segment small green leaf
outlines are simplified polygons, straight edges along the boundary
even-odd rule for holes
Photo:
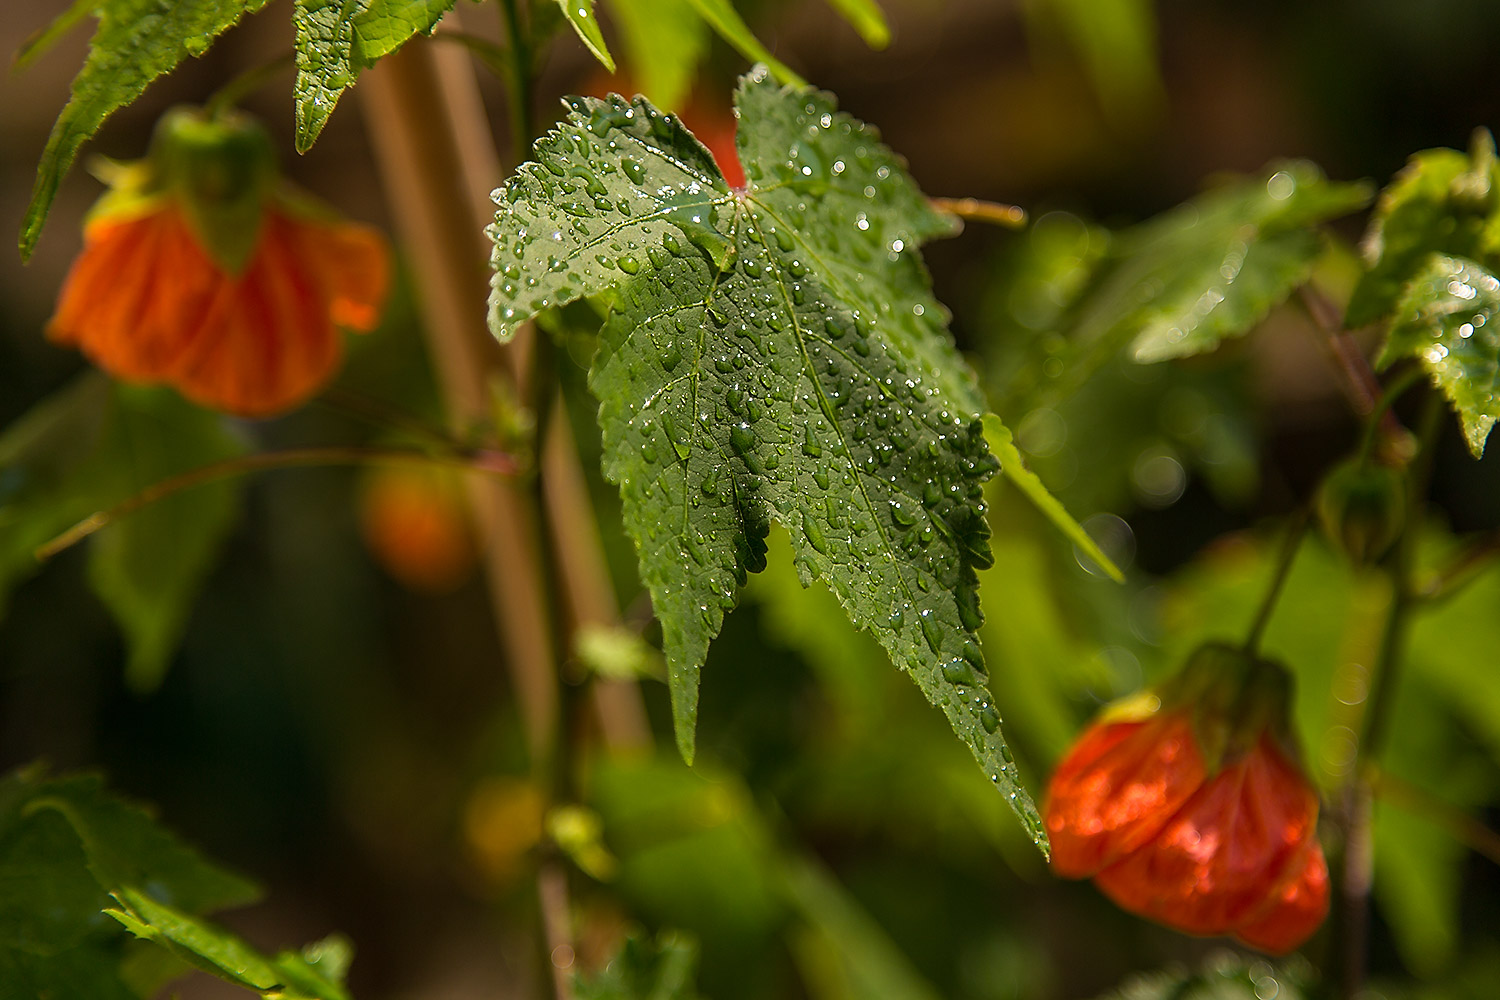
[[[1116,121],[1136,123],[1159,108],[1166,95],[1158,66],[1157,19],[1154,5],[1147,0],[1033,0],[1023,5],[1031,30],[1045,34],[1060,33],[1081,60],[1103,109]]]
[[[829,0],[830,5],[857,31],[869,47],[879,50],[887,47],[891,38],[890,29],[882,9],[876,0]]]
[[[158,943],[191,964],[226,981],[260,992],[270,1000],[350,1000],[338,976],[347,960],[347,950],[342,950],[325,965],[315,950],[311,960],[307,953],[283,952],[273,959],[265,956],[234,935],[214,925],[159,902],[129,886],[113,893],[119,906],[103,911],[138,937]]]
[[[1466,441],[1475,457],[1482,457],[1488,435],[1500,413],[1500,307],[1500,279],[1485,267],[1464,258],[1433,254],[1412,280],[1395,310],[1387,340],[1378,362],[1382,368],[1405,356],[1417,358],[1451,402],[1462,423]]]
[[[921,975],[880,926],[827,870],[809,858],[789,857],[784,864],[786,890],[793,906],[806,923],[805,932],[794,939],[794,952],[816,997],[856,1000],[935,1000],[940,995]]]
[[[76,27],[84,19],[95,12],[99,6],[99,0],[76,0],[66,9],[45,26],[25,40],[16,53],[12,69],[16,72],[22,72]]]
[[[779,80],[797,87],[807,87],[806,81],[783,63],[776,59],[747,26],[734,7],[731,0],[688,0],[703,19],[727,42],[751,62],[765,64]]]
[[[1497,201],[1500,197],[1500,169],[1496,168],[1493,141],[1487,131],[1476,132],[1470,156],[1451,149],[1436,149],[1415,153],[1394,180],[1382,191],[1363,244],[1367,269],[1354,289],[1346,312],[1346,325],[1353,329],[1384,319],[1396,309],[1406,289],[1435,252],[1495,264],[1488,256],[1500,251],[1494,240]]]
[[[621,486],[626,521],[663,631],[679,748],[691,760],[700,668],[746,577],[765,564],[765,538],[773,517],[789,528],[802,581],[824,578],[854,624],[871,632],[943,713],[1041,845],[1046,843],[1034,805],[1020,784],[984,685],[975,568],[989,563],[981,484],[995,469],[976,416],[983,407],[971,373],[956,351],[916,250],[923,241],[952,231],[869,127],[837,111],[830,94],[775,86],[762,69],[745,80],[738,94],[740,152],[750,184],[743,194],[731,193],[706,150],[675,120],[643,101],[575,99],[569,120],[539,142],[534,157],[498,195],[491,319],[501,336],[535,311],[605,291],[614,301],[589,378],[601,406],[605,473]]]
[[[227,480],[178,493],[141,509],[95,537],[89,555],[88,580],[128,638],[127,682],[136,690],[150,690],[159,683],[179,642],[195,599],[236,519],[238,488]],[[121,492],[135,492],[179,472],[243,454],[243,442],[214,414],[185,403],[173,395],[151,390],[117,409],[103,448],[131,463],[121,469]],[[123,398],[130,390],[118,387]]]
[[[579,975],[574,978],[574,996],[579,1000],[695,1000],[697,993],[693,983],[698,957],[698,945],[689,937],[676,931],[661,931],[653,941],[634,934],[626,938],[619,952],[608,961],[600,972],[591,977]]]
[[[1148,363],[1211,351],[1224,339],[1244,334],[1305,281],[1325,247],[1317,223],[1357,210],[1368,202],[1369,190],[1362,184],[1330,184],[1310,162],[1279,163],[1259,178],[1242,180],[1208,193],[1122,236],[1117,251],[1122,262],[1105,291],[1123,311],[1122,329],[1134,333],[1132,352],[1136,362]]]
[[[257,886],[202,858],[200,854],[157,824],[143,809],[105,792],[102,779],[91,774],[43,780],[18,778],[25,799],[19,814],[29,817],[51,810],[66,819],[84,849],[89,869],[99,885],[111,891],[126,885],[143,886],[162,901],[196,913],[249,903],[260,897]]]
[[[594,8],[594,0],[557,0],[558,5],[566,19],[583,43],[601,64],[612,74],[615,70],[615,62],[606,45]]]
[[[295,87],[297,152],[304,153],[312,147],[344,90],[353,85],[360,71],[398,48],[416,34],[430,34],[456,0],[296,0],[292,14],[295,37],[297,76]]]
[[[174,475],[243,453],[243,446],[217,414],[189,404],[172,392],[113,384],[92,372],[21,418],[0,437],[0,614],[10,589],[38,567],[35,550],[74,524]],[[237,508],[234,484],[216,483],[169,497],[102,531],[90,551],[89,580],[130,641],[129,681],[140,689],[158,682],[184,629],[192,603],[226,536]]]
[[[641,92],[660,108],[679,111],[692,86],[697,67],[707,49],[709,35],[706,24],[697,14],[690,0],[613,0],[611,7],[613,22],[619,29],[625,48],[629,74]]]
[[[135,100],[153,79],[171,70],[187,56],[202,56],[214,39],[246,14],[259,10],[267,0],[198,0],[189,4],[173,0],[101,0],[95,5],[100,19],[84,65],[72,85],[71,97],[53,127],[41,158],[31,198],[22,224],[18,244],[23,260],[30,258],[58,188],[81,146],[115,110]]]
[[[999,460],[1002,474],[1016,486],[1038,510],[1042,513],[1075,545],[1118,583],[1126,582],[1123,573],[1053,495],[1033,472],[1027,468],[1010,431],[994,413],[984,415],[983,422],[986,438],[991,450]]]

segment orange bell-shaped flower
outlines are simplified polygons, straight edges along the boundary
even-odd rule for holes
[[[365,333],[377,324],[389,279],[389,254],[385,241],[374,229],[338,220],[305,198],[278,187],[270,142],[261,128],[245,117],[178,109],[162,118],[146,161],[114,167],[107,178],[112,188],[93,210],[85,226],[85,243],[64,284],[47,333],[55,342],[76,346],[106,371],[124,380],[168,384],[201,405],[245,416],[266,416],[292,408],[313,394],[332,376],[342,357],[341,327]]]
[[[1109,710],[1085,732],[1052,775],[1043,819],[1053,844],[1053,869],[1066,877],[1089,877],[1121,907],[1191,934],[1236,936],[1247,944],[1278,954],[1296,948],[1319,927],[1328,909],[1328,870],[1316,833],[1319,798],[1287,748],[1286,675],[1282,667],[1220,647],[1206,647],[1193,657],[1184,671],[1161,689]]]

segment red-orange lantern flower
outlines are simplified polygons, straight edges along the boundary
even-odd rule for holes
[[[1121,907],[1190,934],[1234,936],[1248,944],[1279,955],[1299,946],[1319,927],[1328,912],[1328,869],[1316,832],[1319,797],[1298,765],[1286,718],[1287,676],[1282,666],[1212,645],[1197,652],[1182,673],[1162,687],[1107,710],[1085,732],[1052,775],[1044,807],[1044,821],[1053,846],[1053,870],[1069,878],[1090,878]]]
[[[342,356],[342,328],[366,333],[376,325],[389,280],[389,253],[384,239],[371,228],[338,220],[330,211],[278,183],[271,142],[261,127],[244,116],[177,109],[161,119],[145,161],[110,166],[105,177],[112,188],[93,209],[85,225],[85,243],[62,288],[47,334],[56,342],[76,346],[102,368],[122,380],[168,384],[199,404],[245,416],[266,416],[293,408],[317,391],[336,371]]]

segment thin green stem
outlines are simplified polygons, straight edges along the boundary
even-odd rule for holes
[[[1369,898],[1372,889],[1374,860],[1372,788],[1374,769],[1384,744],[1390,721],[1413,600],[1412,573],[1420,531],[1422,502],[1426,494],[1444,403],[1440,394],[1430,392],[1417,431],[1418,450],[1408,469],[1407,519],[1397,543],[1383,566],[1390,582],[1391,596],[1369,682],[1368,706],[1356,738],[1356,752],[1351,777],[1343,793],[1344,856],[1340,874],[1341,998],[1352,1000],[1362,993],[1366,971]]]
[[[1389,772],[1381,771],[1372,778],[1375,793],[1383,799],[1431,822],[1440,827],[1457,841],[1500,866],[1500,835],[1471,816],[1427,791]]]
[[[509,455],[493,451],[441,454],[412,450],[331,446],[303,448],[253,454],[209,464],[152,484],[110,508],[94,513],[36,549],[34,555],[39,562],[44,562],[91,535],[145,507],[183,491],[226,479],[266,470],[297,467],[391,463],[409,463],[453,465],[509,476],[515,473],[515,463]]]
[[[1452,598],[1474,580],[1500,556],[1500,530],[1492,530],[1473,542],[1446,566],[1428,576],[1415,590],[1412,598],[1427,603],[1436,603]]]
[[[287,52],[269,61],[253,67],[237,75],[212,94],[204,103],[204,108],[209,117],[218,117],[234,107],[247,96],[268,83],[274,76],[295,65],[295,52]]]
[[[1289,575],[1310,517],[1310,510],[1305,504],[1295,513],[1283,539],[1272,578],[1263,597],[1243,644],[1244,651],[1251,656],[1256,654],[1261,640],[1279,599]]]
[[[1374,408],[1367,417],[1358,454],[1362,461],[1368,458],[1373,452],[1384,424],[1386,415],[1398,398],[1425,376],[1421,368],[1413,366],[1401,373],[1384,388]]]
[[[514,162],[524,160],[536,133],[532,110],[534,68],[532,47],[527,26],[523,21],[518,0],[500,0],[499,7],[510,48],[511,57],[509,61],[510,85],[506,88],[510,103]]]

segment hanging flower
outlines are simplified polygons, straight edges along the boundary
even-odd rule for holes
[[[389,253],[384,239],[371,228],[338,220],[330,212],[278,184],[270,140],[258,124],[236,114],[209,117],[197,110],[177,109],[162,118],[145,161],[108,167],[110,189],[86,220],[83,247],[63,285],[47,334],[55,342],[76,346],[102,368],[122,380],[168,384],[199,404],[245,416],[266,416],[293,408],[317,391],[337,369],[343,352],[340,327],[364,333],[377,325],[389,278]]]
[[[464,583],[473,570],[479,550],[466,512],[460,476],[451,470],[413,467],[382,467],[368,472],[360,490],[360,528],[367,548],[389,574],[412,591],[446,594]]]
[[[1088,728],[1052,775],[1043,816],[1053,847],[1053,869],[1065,877],[1090,878],[1121,907],[1188,933],[1232,936],[1269,952],[1282,953],[1297,947],[1319,927],[1328,909],[1328,867],[1316,836],[1319,797],[1295,761],[1286,724],[1287,678],[1281,666],[1220,647],[1206,647],[1166,686],[1111,709]]]

